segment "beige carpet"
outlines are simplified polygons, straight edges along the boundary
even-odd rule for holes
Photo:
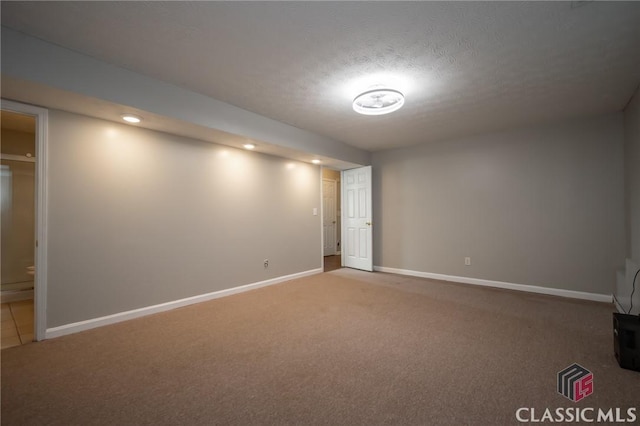
[[[2,425],[90,425],[333,424],[337,425],[516,424],[515,410],[520,407],[578,407],[625,408],[640,405],[640,373],[619,369],[612,354],[611,305],[498,290],[383,274],[342,269],[111,326],[2,351]],[[576,404],[556,393],[556,373],[576,361],[594,373],[594,393]]]

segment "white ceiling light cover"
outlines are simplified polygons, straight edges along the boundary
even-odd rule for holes
[[[357,96],[353,102],[353,109],[360,114],[369,115],[381,115],[390,113],[399,110],[404,104],[405,100],[404,95],[400,91],[388,88],[374,88],[366,91]]]

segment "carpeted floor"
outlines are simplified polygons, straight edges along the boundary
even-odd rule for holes
[[[516,423],[515,412],[519,407],[549,408],[562,407],[628,408],[640,405],[640,373],[618,368],[612,352],[611,305],[383,274],[342,269],[102,328],[2,351],[2,425],[157,425],[268,424],[401,425],[454,424],[495,425]],[[576,404],[556,392],[556,373],[576,361],[594,373],[594,393]]]

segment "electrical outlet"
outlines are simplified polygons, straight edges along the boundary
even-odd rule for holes
[[[269,266],[269,260],[267,259],[266,258],[263,262],[264,268],[268,268]]]
[[[465,257],[464,262],[466,266],[470,266],[471,264],[471,258],[469,257]]]

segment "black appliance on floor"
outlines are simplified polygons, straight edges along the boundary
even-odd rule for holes
[[[620,367],[631,370],[640,371],[640,316],[627,314],[613,313],[614,340],[614,353]]]

